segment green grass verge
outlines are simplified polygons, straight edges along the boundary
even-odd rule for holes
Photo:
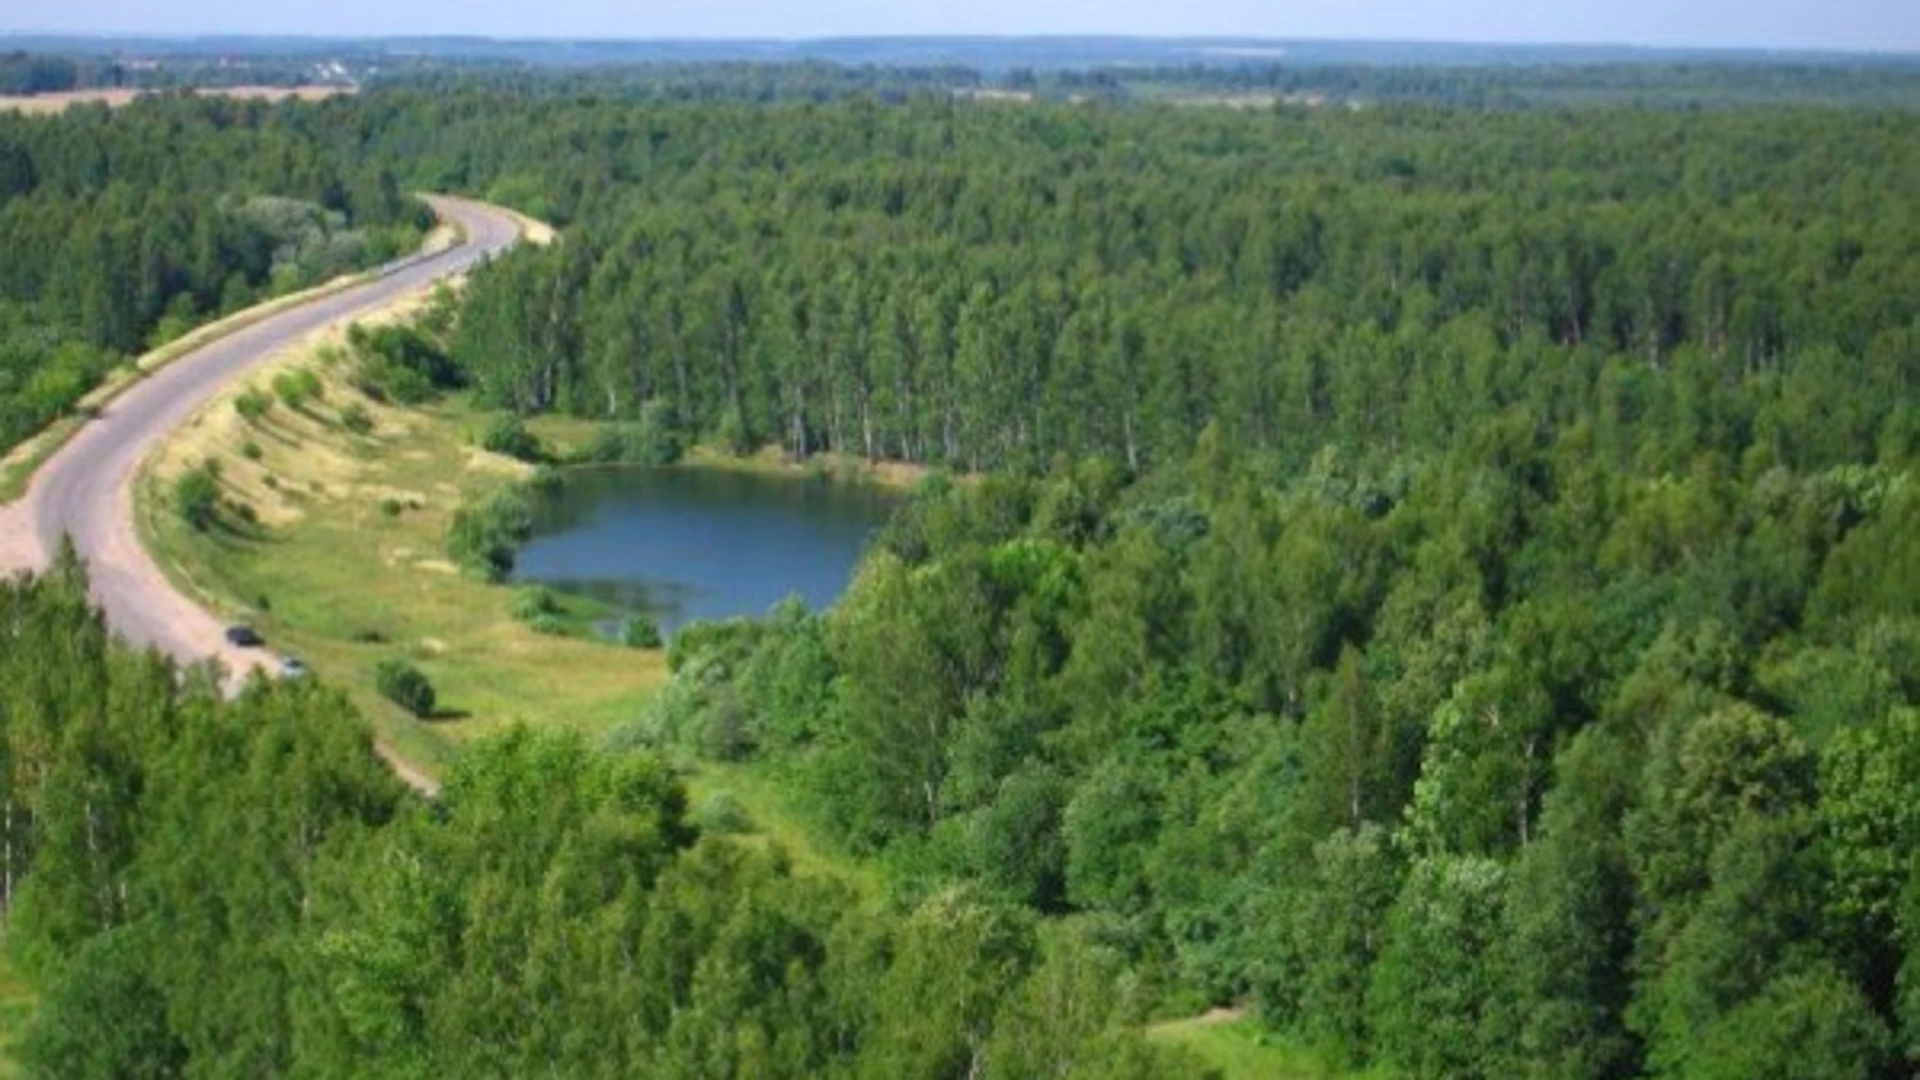
[[[1390,1080],[1389,1075],[1375,1070],[1358,1073],[1329,1068],[1320,1057],[1259,1026],[1258,1022],[1246,1016],[1218,1012],[1203,1016],[1155,1024],[1146,1029],[1149,1039],[1186,1049],[1226,1080]]]
[[[242,421],[224,399],[186,427],[142,478],[136,501],[143,540],[175,585],[225,617],[254,623],[275,651],[298,653],[320,675],[355,698],[392,752],[432,775],[469,739],[520,721],[597,733],[632,718],[647,695],[667,678],[663,655],[570,636],[540,634],[511,616],[512,589],[462,575],[445,559],[444,540],[452,515],[465,501],[515,478],[514,466],[473,450],[469,434],[481,420],[458,401],[418,410],[389,410],[359,396],[334,372],[324,401],[298,414],[279,406],[257,425]],[[220,461],[225,500],[253,508],[261,524],[244,527],[230,512],[208,532],[195,532],[171,509],[169,475],[208,457]],[[398,654],[418,665],[438,690],[442,715],[424,722],[404,713],[374,692],[372,671],[380,659]],[[370,435],[350,435],[337,418],[350,401],[377,419]],[[589,603],[568,598],[565,621],[577,625],[595,615]]]
[[[747,813],[750,826],[739,835],[744,842],[780,849],[789,857],[796,872],[837,878],[852,885],[863,897],[873,901],[883,896],[886,887],[877,865],[844,852],[809,825],[790,788],[766,766],[703,761],[681,765],[690,805],[697,815],[704,800],[719,792],[730,794]]]
[[[13,1055],[15,1044],[33,1011],[36,999],[33,989],[13,966],[7,950],[4,932],[0,932],[0,1080],[5,1080],[24,1075]]]

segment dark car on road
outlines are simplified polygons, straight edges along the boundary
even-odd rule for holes
[[[248,648],[257,647],[263,644],[263,639],[252,627],[245,625],[235,625],[228,627],[225,631],[225,637],[228,643],[238,647]]]

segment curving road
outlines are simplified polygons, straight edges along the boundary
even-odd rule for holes
[[[134,483],[140,465],[156,446],[223,386],[255,364],[325,326],[363,316],[431,282],[464,271],[481,260],[513,245],[521,236],[516,220],[484,204],[446,197],[428,197],[439,216],[464,228],[465,242],[443,252],[406,259],[383,269],[374,279],[274,315],[187,354],[124,391],[39,469],[23,499],[0,510],[0,573],[44,566],[67,534],[90,567],[93,594],[117,632],[135,644],[155,646],[186,664],[216,657],[237,677],[265,661],[260,651],[235,649],[224,643],[222,623],[172,587],[139,540],[134,522]]]

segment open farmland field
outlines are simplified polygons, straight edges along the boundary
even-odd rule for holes
[[[127,105],[141,95],[160,92],[141,88],[100,88],[33,95],[0,95],[0,110],[11,110],[34,114],[58,113],[73,105],[99,102],[115,108]],[[340,94],[355,92],[353,87],[324,85],[288,86],[243,86],[195,89],[195,94],[274,102],[294,98],[306,101],[320,100]]]

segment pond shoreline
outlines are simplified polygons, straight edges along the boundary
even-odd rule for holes
[[[521,484],[528,516],[505,581],[517,586],[537,586],[580,599],[611,614],[647,617],[669,632],[692,621],[760,616],[791,593],[815,609],[829,606],[850,581],[866,551],[904,497],[898,485],[873,481],[862,474],[795,468],[767,468],[756,462],[724,464],[700,454],[670,466],[581,464],[547,471]]]

